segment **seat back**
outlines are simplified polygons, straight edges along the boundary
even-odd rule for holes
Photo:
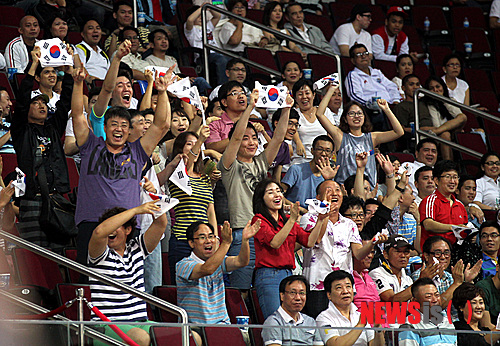
[[[281,51],[277,51],[275,54],[276,59],[277,59],[280,71],[282,71],[283,68],[287,62],[291,61],[295,61],[299,66],[302,69],[306,68],[306,65],[300,54],[296,52]]]
[[[490,91],[490,92],[494,91],[493,87],[490,82],[488,74],[485,70],[481,69],[475,69],[465,68],[464,71],[465,79],[469,85],[471,90],[482,91]]]
[[[430,31],[441,30],[449,30],[449,28],[444,14],[442,10],[439,6],[415,6],[412,10],[412,14],[413,26],[418,29],[424,30],[424,22],[426,17],[429,18],[430,24],[429,29]],[[436,0],[429,0],[434,2]]]
[[[3,164],[2,177],[3,178],[5,178],[9,173],[14,172],[16,167],[17,167],[17,156],[16,154],[2,153],[1,155]]]
[[[68,268],[66,268],[68,277],[71,283],[79,283],[80,273]],[[63,251],[64,256],[69,259],[76,261],[77,255],[77,249],[75,248],[65,248]]]
[[[162,284],[165,285],[175,285],[175,282],[171,282],[171,276],[169,263],[168,258],[168,253],[164,252],[162,252]]]
[[[246,345],[244,340],[242,334],[239,329],[231,327],[205,327],[204,329],[207,342],[208,345],[220,345],[229,344],[232,346],[244,346]]]
[[[471,90],[470,95],[472,100],[470,104],[474,104],[478,103],[482,106],[487,108],[491,111],[493,112],[497,111],[499,103],[494,92],[490,91],[479,91]]]
[[[54,262],[41,256],[22,248],[14,248],[14,260],[18,273],[18,277],[22,285],[34,285],[46,288],[51,290],[55,289],[57,284],[63,283],[63,278],[58,265]]]
[[[497,153],[499,153],[500,151],[500,135],[496,134],[498,135],[488,135],[489,142],[490,144],[491,150]],[[497,133],[499,133],[498,131]]]
[[[233,288],[229,287],[225,289],[225,298],[226,306],[230,320],[232,324],[236,324],[237,322],[236,316],[250,316],[246,305],[241,294],[241,291],[237,288]],[[250,323],[254,323],[251,320]]]
[[[3,25],[7,26],[18,27],[21,19],[25,16],[25,12],[22,8],[11,6],[0,6],[0,24]]]
[[[304,21],[309,24],[318,27],[322,32],[324,36],[327,41],[331,41],[330,40],[334,33],[334,27],[329,17],[322,15],[318,15],[310,13],[305,13],[305,16]]]
[[[311,67],[313,75],[312,77],[313,81],[317,80],[326,76],[333,73],[337,72],[337,63],[336,59],[332,57],[319,54],[308,54],[307,58],[308,58],[310,69]]]
[[[166,301],[172,304],[177,305],[177,287],[173,286],[158,286],[153,288],[153,295]],[[158,316],[161,322],[167,322],[178,323],[178,317],[170,312],[160,309]]]
[[[250,288],[250,300],[253,306],[253,310],[256,316],[256,323],[261,324],[263,324],[265,320],[258,298],[256,290],[252,288],[251,290]]]
[[[70,284],[65,283],[57,284],[57,291],[59,303],[61,305],[73,299],[77,296],[76,291],[77,289],[82,288],[84,291],[84,297],[89,301],[91,301],[91,294],[90,285]],[[64,311],[64,315],[69,319],[74,320],[78,320],[78,303],[79,302],[75,301],[72,306]],[[91,314],[90,310],[86,307],[84,307],[84,321],[90,321]]]
[[[374,67],[377,69],[381,70],[384,75],[389,79],[391,79],[395,77],[397,73],[396,70],[396,66],[395,62],[390,61],[378,60],[374,60]]]
[[[470,28],[480,28],[484,30],[488,29],[487,28],[487,24],[484,16],[480,7],[470,7],[466,6],[462,7],[461,6],[455,7],[455,6],[451,8],[451,13],[452,23],[454,28],[464,28],[464,19],[467,18]]]
[[[457,143],[471,149],[483,154],[487,152],[486,144],[484,142],[482,138],[479,134],[467,133],[456,133]],[[464,160],[479,161],[479,159],[465,153],[461,153],[462,159]]]
[[[182,332],[181,327],[164,327],[154,326],[150,328],[151,345],[156,346],[162,346],[166,345],[173,346],[182,346]],[[197,346],[192,336],[190,334],[189,343],[190,346]]]
[[[469,42],[473,42],[472,48],[472,52],[474,55],[482,53],[491,53],[491,48],[487,37],[484,30],[479,28],[458,28],[453,31],[454,37],[455,47],[456,51],[465,52],[464,43]]]

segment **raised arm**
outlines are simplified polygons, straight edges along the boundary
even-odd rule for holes
[[[246,110],[245,110],[237,123],[232,136],[224,152],[222,159],[223,164],[226,169],[230,168],[236,159],[238,151],[246,129],[250,115],[253,109],[258,98],[258,90],[254,89],[250,97],[249,103]]]
[[[387,190],[386,195],[387,195],[392,192],[395,188],[395,184],[396,184],[394,167],[390,161],[388,156],[384,157],[384,155],[380,154],[376,154],[376,158],[379,163],[380,166],[386,175],[386,178],[385,183],[387,187]]]
[[[226,267],[227,271],[231,271],[248,265],[250,258],[250,251],[249,240],[260,230],[261,221],[257,220],[252,226],[250,220],[245,227],[242,232],[242,243],[240,251],[238,256],[232,256],[227,258],[226,263]]]
[[[117,229],[135,216],[141,214],[153,214],[154,211],[159,211],[160,207],[153,201],[125,211],[107,219],[96,227],[89,242],[89,253],[90,257],[95,258],[101,255],[106,250],[109,235],[113,234]]]
[[[104,114],[107,109],[110,99],[111,99],[113,90],[114,90],[121,60],[124,56],[130,53],[131,43],[129,40],[125,40],[118,48],[117,52],[112,60],[104,81],[102,87],[101,91],[95,104],[93,108],[96,116],[100,117]]]
[[[202,145],[204,144],[205,140],[209,137],[210,133],[209,126],[206,125],[202,127],[200,132],[199,137],[195,144],[189,152],[188,155],[188,161],[186,167],[188,167],[188,169],[194,165],[200,154]]]
[[[363,152],[361,153],[356,153],[355,158],[357,167],[354,185],[353,195],[359,197],[364,200],[366,200],[366,193],[364,189],[364,175],[365,169],[368,159],[368,153]]]
[[[76,140],[77,145],[81,146],[87,142],[90,130],[88,126],[87,120],[84,114],[83,95],[83,84],[86,78],[86,74],[83,68],[78,68],[80,69],[75,69],[73,76],[74,82],[71,106],[72,119],[74,132],[74,136]]]
[[[153,73],[149,70],[145,70],[144,74],[145,76],[145,80],[146,80],[148,84],[142,99],[141,102],[139,110],[142,111],[151,108],[151,102],[153,90],[154,82],[154,78]]]
[[[327,132],[334,140],[337,149],[339,148],[343,137],[343,132],[336,126],[332,124],[328,118],[324,115],[330,101],[334,93],[338,89],[338,85],[329,85],[327,91],[325,95],[320,103],[316,112],[316,116],[323,127]]]
[[[292,106],[294,101],[290,94],[288,94],[286,99],[286,103],[287,107],[283,109],[283,111],[281,115],[273,136],[267,146],[265,150],[267,160],[269,165],[271,165],[275,159],[280,147],[284,140],[288,125],[290,111],[290,107]]]
[[[373,132],[372,134],[373,146],[375,147],[380,144],[390,142],[395,140],[404,135],[404,130],[400,123],[392,111],[389,107],[388,101],[382,99],[378,99],[377,102],[379,106],[384,112],[389,120],[389,121],[393,129],[394,130],[382,132]]]
[[[170,125],[171,112],[170,108],[170,104],[166,90],[169,85],[172,84],[171,77],[176,64],[174,64],[168,69],[166,75],[163,77],[156,78],[155,84],[158,91],[158,101],[153,122],[142,138],[140,139],[142,147],[149,156],[152,154],[154,149],[160,140],[167,131]]]

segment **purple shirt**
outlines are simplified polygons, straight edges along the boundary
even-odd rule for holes
[[[285,141],[283,141],[280,146],[279,150],[276,156],[276,157],[270,167],[270,168],[274,168],[280,165],[285,165],[290,163],[290,159],[289,146]],[[273,135],[273,131],[266,131],[266,132],[272,139]]]
[[[113,154],[108,151],[104,139],[96,136],[90,131],[87,141],[80,147],[81,165],[79,185],[75,220],[77,225],[83,221],[96,222],[106,209],[117,207],[132,208],[140,205],[140,188],[141,172],[148,157],[139,140],[132,143],[126,143],[121,153]]]

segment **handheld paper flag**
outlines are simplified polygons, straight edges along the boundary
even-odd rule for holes
[[[189,178],[184,161],[181,159],[175,170],[170,177],[169,180],[175,184],[182,190],[187,194],[190,196],[192,195],[192,189]]]
[[[452,225],[452,230],[454,234],[457,239],[457,243],[460,245],[462,244],[464,240],[467,240],[471,238],[476,234],[480,231],[479,230],[475,228],[473,224],[469,222],[465,227],[462,226]]]
[[[339,78],[338,73],[334,73],[322,78],[314,83],[313,88],[314,91],[320,90],[324,88],[331,83],[335,85],[339,85]]]
[[[17,166],[15,170],[17,176],[16,180],[12,182],[12,186],[14,186],[15,192],[15,197],[19,197],[24,195],[26,190],[26,186],[25,179],[26,176]]]
[[[67,45],[58,38],[52,38],[54,39],[43,40],[36,42],[35,45],[39,47],[41,52],[40,59],[40,63],[43,68],[48,66],[55,67],[67,65],[72,66],[73,64],[73,57],[66,51]]]
[[[255,84],[255,89],[257,89],[259,93],[259,97],[255,106],[259,108],[274,108],[274,109],[287,107],[286,100],[288,88],[284,86],[282,87],[278,87],[271,85],[262,85],[256,81]]]
[[[165,76],[168,70],[168,68],[155,66],[148,66],[144,69],[147,70],[148,70],[152,72],[154,78],[163,77]],[[172,72],[172,79],[173,81],[175,77],[176,79],[176,76],[174,72]]]
[[[315,199],[307,199],[305,202],[306,205],[308,205],[308,212],[315,215],[329,213],[330,209],[330,204],[326,201],[322,201]]]
[[[162,195],[149,192],[143,189],[141,189],[141,193],[144,197],[144,201],[148,202],[151,201],[156,201],[156,204],[161,207],[160,211],[154,212],[154,215],[153,215],[155,219],[159,217],[179,203],[179,200],[175,198],[170,198],[170,197],[166,195]]]

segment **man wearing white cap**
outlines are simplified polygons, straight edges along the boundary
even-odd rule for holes
[[[373,31],[372,40],[372,49],[375,59],[395,62],[398,55],[403,54],[410,54],[414,62],[418,61],[417,54],[416,52],[409,53],[409,40],[406,34],[402,31],[404,24],[404,19],[408,16],[401,6],[393,6],[389,8],[385,22],[385,26],[382,26]]]

